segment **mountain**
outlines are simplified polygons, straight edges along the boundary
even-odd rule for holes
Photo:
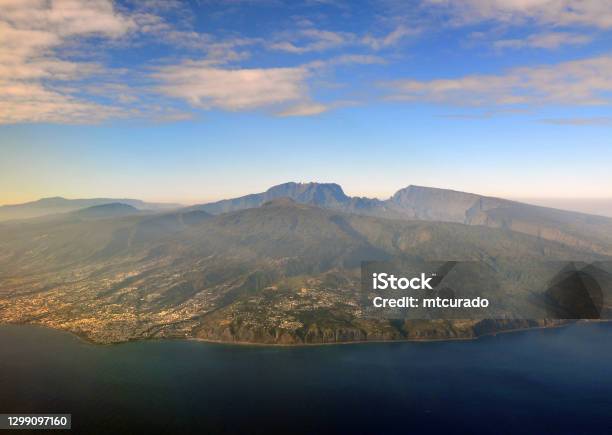
[[[300,183],[290,182],[272,187],[265,192],[256,194],[252,194],[233,199],[223,200],[207,204],[193,206],[191,209],[196,209],[205,211],[212,214],[219,214],[234,211],[258,207],[265,203],[278,198],[288,197],[297,202],[315,205],[327,208],[342,208],[347,204],[351,202],[351,198],[345,195],[342,189],[339,185],[332,183]]]
[[[88,219],[72,213],[37,219],[0,223],[0,322],[33,323],[72,331],[93,341],[105,343],[156,337],[193,337],[209,340],[284,344],[415,338],[464,338],[504,329],[546,325],[546,321],[399,321],[365,318],[360,307],[360,261],[391,259],[484,261],[497,268],[504,263],[503,275],[512,280],[527,280],[540,270],[535,266],[549,260],[606,260],[610,258],[583,247],[576,247],[503,228],[490,228],[450,222],[380,218],[324,208],[281,197],[267,201],[259,207],[229,212],[214,216],[200,210],[184,210],[165,213],[141,213],[104,219]],[[310,189],[295,189],[311,198],[322,198]]]
[[[71,212],[77,210],[100,205],[116,203],[120,203],[128,205],[140,210],[168,210],[180,207],[178,204],[154,203],[148,203],[140,200],[132,199],[97,198],[87,199],[68,199],[60,197],[54,197],[50,198],[44,198],[36,201],[20,204],[0,206],[0,222],[15,219],[22,219],[38,217],[53,214]]]
[[[130,205],[121,203],[110,203],[106,204],[103,204],[82,209],[72,212],[77,216],[85,218],[108,218],[132,215],[141,213],[138,209]]]
[[[612,219],[605,217],[543,207],[491,197],[449,190],[415,186],[411,186],[397,192],[388,202],[393,210],[400,213],[406,218],[439,221],[457,222],[469,225],[478,225],[496,228],[503,228],[566,244],[575,247],[584,248],[607,255],[611,254],[612,234]]]
[[[286,183],[270,188],[265,192],[213,203],[193,206],[191,210],[203,210],[212,214],[217,214],[261,206],[265,202],[275,198],[288,197],[300,203],[311,204],[324,208],[358,214],[396,219],[452,222],[496,228],[503,228],[580,248],[585,248],[604,254],[612,254],[612,218],[547,208],[503,199],[445,189],[416,186],[410,186],[400,190],[387,200],[383,200],[347,196],[338,184],[303,183]]]
[[[409,186],[396,192],[386,203],[388,207],[396,211],[406,218],[423,220],[468,223],[472,209],[479,206],[482,201],[486,201],[486,208],[494,208],[502,205],[504,200],[485,197],[475,194],[456,191],[418,186]]]

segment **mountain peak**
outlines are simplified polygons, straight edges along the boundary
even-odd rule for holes
[[[288,182],[271,187],[264,192],[255,194],[248,195],[237,198],[219,201],[212,203],[193,206],[190,209],[203,210],[213,214],[219,214],[227,212],[259,207],[268,202],[280,198],[290,198],[297,203],[337,209],[342,209],[351,202],[351,198],[346,195],[338,184],[332,183],[324,183],[310,182],[304,183],[292,182]]]
[[[346,202],[349,198],[343,191],[340,185],[333,183],[323,183],[311,182],[305,183],[290,182],[277,185],[272,187],[266,191],[266,197],[273,198],[284,196],[292,198],[298,202],[320,204],[331,200],[337,202]]]

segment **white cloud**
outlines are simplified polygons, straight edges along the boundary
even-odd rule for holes
[[[55,51],[71,38],[95,36],[118,38],[133,29],[135,24],[131,19],[115,11],[111,2],[107,0],[53,0],[4,0],[0,9],[0,123],[31,122],[83,122],[89,118],[94,121],[116,114],[118,110],[80,99],[68,92],[63,92],[50,86],[55,81],[73,80],[102,70],[100,65],[65,60],[58,57]]]
[[[307,88],[305,81],[309,71],[304,67],[282,68],[225,69],[212,66],[207,61],[187,61],[177,65],[161,67],[153,76],[161,82],[157,89],[166,95],[183,99],[193,106],[201,108],[218,108],[226,110],[248,110],[307,100]]]
[[[60,38],[75,35],[99,34],[110,37],[117,37],[123,35],[135,25],[130,18],[116,12],[111,1],[101,0],[4,0],[0,12],[0,20],[17,29],[36,30],[54,35]]]
[[[372,35],[367,35],[362,38],[361,42],[372,49],[377,50],[398,44],[403,39],[408,36],[413,36],[419,33],[421,31],[416,28],[409,28],[403,25],[400,25],[386,35],[381,37],[377,37]]]
[[[592,37],[580,34],[564,32],[546,32],[542,33],[534,34],[522,39],[508,39],[495,41],[494,46],[499,49],[510,48],[521,48],[525,47],[547,49],[555,49],[565,45],[583,45],[592,41]]]
[[[279,116],[287,117],[294,116],[310,116],[317,115],[329,110],[329,107],[325,105],[320,103],[310,102],[307,102],[296,105],[283,110],[278,113]]]
[[[317,71],[319,72],[325,69],[333,68],[338,66],[360,64],[364,65],[385,64],[386,60],[380,56],[356,54],[344,54],[337,56],[328,58],[324,60],[316,60],[303,65],[303,67],[307,68],[312,71]]]
[[[561,118],[541,119],[540,122],[557,125],[584,126],[612,126],[612,117],[584,117],[580,118]]]
[[[597,57],[544,66],[515,68],[498,75],[469,75],[457,78],[426,80],[399,80],[385,84],[394,92],[388,98],[411,101],[424,101],[454,105],[492,106],[497,105],[538,105],[553,104],[576,105],[612,105],[612,56]]]
[[[451,9],[459,22],[467,23],[485,20],[494,20],[507,23],[520,22],[527,20],[533,20],[543,24],[559,26],[578,25],[594,27],[605,29],[612,28],[612,2],[605,0],[425,0],[426,4],[446,7]]]
[[[113,116],[118,116],[122,114],[120,109],[106,106],[74,98],[67,94],[48,89],[39,83],[0,80],[0,124],[26,123],[31,122],[66,123],[95,123]]]
[[[208,59],[185,61],[179,64],[158,67],[152,76],[158,83],[154,90],[165,95],[183,100],[193,107],[205,109],[216,109],[239,111],[269,108],[281,116],[307,116],[319,114],[338,106],[334,104],[323,104],[313,101],[309,93],[308,79],[325,74],[328,69],[341,65],[356,64],[380,64],[386,62],[383,58],[370,55],[347,54],[315,61],[292,67],[250,68],[233,68],[221,65],[216,61]]]
[[[263,40],[236,35],[223,39],[211,34],[195,32],[185,19],[173,24],[155,13],[165,5],[143,6],[139,2],[129,14],[115,8],[111,0],[4,0],[0,14],[0,123],[46,122],[59,123],[99,122],[112,117],[144,117],[152,119],[184,119],[187,115],[172,105],[172,101],[164,98],[169,97],[184,101],[196,108],[215,108],[234,111],[267,108],[284,116],[304,116],[318,114],[329,108],[312,100],[307,83],[307,77],[335,64],[379,63],[383,60],[375,56],[348,54],[301,66],[282,68],[242,68],[234,65],[250,56],[249,48],[268,44]],[[146,43],[152,38],[175,49],[198,54],[199,61],[180,61],[174,64],[156,67],[153,73],[144,75],[144,83],[133,88],[128,85],[135,70],[111,70],[102,63],[78,61],[64,55],[66,48],[84,50],[91,37],[120,41],[126,47]],[[301,30],[295,48],[284,48],[293,52],[319,51],[341,46],[356,38],[351,34],[307,28]]]
[[[157,42],[165,44],[174,49],[185,49],[206,54],[207,60],[214,61],[218,63],[227,63],[245,59],[251,56],[247,48],[263,42],[260,38],[233,37],[221,40],[210,33],[203,33],[193,30],[190,26],[183,23],[180,25],[168,23],[163,17],[147,12],[139,12],[134,15],[134,20],[137,24],[138,32],[145,37],[153,37]]]
[[[297,54],[302,54],[312,52],[321,52],[348,46],[364,46],[373,50],[378,50],[390,47],[396,45],[408,36],[413,36],[419,33],[420,29],[400,25],[388,33],[381,36],[370,34],[363,36],[348,32],[339,32],[317,29],[313,27],[309,27],[295,32],[286,32],[277,37],[277,40],[266,44],[267,49],[287,52]]]
[[[268,44],[268,49],[300,54],[310,52],[316,52],[328,50],[340,47],[349,44],[355,40],[355,36],[349,33],[335,32],[311,28],[301,30],[287,40],[276,41]]]
[[[328,60],[327,63],[335,65],[350,64],[383,64],[387,62],[383,57],[371,55],[349,54],[345,54]]]

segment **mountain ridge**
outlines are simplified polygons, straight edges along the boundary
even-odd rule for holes
[[[333,210],[280,197],[263,206],[211,216],[199,210],[164,213],[141,213],[109,219],[83,219],[68,213],[48,219],[0,223],[0,323],[31,323],[69,330],[100,344],[146,338],[200,338],[217,341],[280,344],[322,343],[398,339],[468,338],[481,334],[487,322],[419,321],[398,322],[364,317],[359,304],[360,275],[359,268],[361,261],[392,258],[455,261],[486,261],[499,266],[510,260],[504,276],[526,279],[538,274],[545,261],[597,261],[612,258],[503,228],[479,228],[463,224],[380,218]],[[488,331],[546,325],[541,322],[490,323]]]
[[[138,199],[122,198],[85,198],[69,199],[59,196],[43,198],[25,203],[4,205],[0,206],[0,222],[9,220],[35,218],[54,214],[67,213],[90,207],[116,203],[126,204],[139,210],[152,211],[160,211],[169,210],[182,207],[178,204],[168,203],[152,203],[143,201]]]
[[[89,207],[70,212],[80,217],[91,218],[106,218],[126,216],[138,214],[142,211],[130,205],[119,202],[112,203],[104,204]]]
[[[391,219],[458,223],[466,225],[506,229],[606,255],[612,254],[612,218],[533,205],[505,199],[454,190],[413,185],[401,189],[386,200],[373,198],[348,196],[337,183],[306,183],[288,182],[271,187],[263,192],[178,209],[181,213],[200,212],[215,215],[259,207],[269,202],[284,198],[290,198],[297,204],[307,204],[335,211]],[[0,206],[0,221],[7,220],[13,207],[29,208],[29,217],[69,212],[93,206],[120,202],[141,210],[166,211],[174,205],[149,203],[138,200],[115,200],[104,198],[77,200],[54,197],[14,206]]]
[[[287,182],[270,187],[264,192],[244,195],[239,197],[192,205],[185,208],[192,209],[200,209],[213,214],[217,214],[226,212],[258,207],[275,198],[288,197],[297,202],[308,203],[331,209],[333,204],[342,204],[341,209],[356,204],[362,206],[402,204],[408,199],[416,198],[419,193],[424,194],[460,198],[467,202],[471,201],[472,207],[477,200],[485,200],[489,208],[496,204],[519,204],[527,206],[560,211],[580,215],[600,217],[612,221],[610,217],[576,211],[538,205],[514,200],[451,189],[425,186],[412,184],[400,189],[388,198],[384,200],[360,196],[348,196],[338,183],[300,182]],[[332,203],[323,199],[329,196],[334,196]]]
[[[290,182],[271,187],[265,192],[210,203],[191,206],[187,210],[201,210],[213,214],[218,214],[258,207],[271,200],[282,197],[288,197],[299,203],[312,204],[323,208],[355,214],[405,220],[418,220],[461,223],[467,225],[506,229],[590,250],[607,255],[612,253],[612,218],[527,204],[505,199],[454,190],[413,185],[401,189],[386,200],[348,196],[337,183],[300,183]]]

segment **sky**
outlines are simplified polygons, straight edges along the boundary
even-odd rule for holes
[[[597,0],[371,0],[367,1],[311,0],[302,2],[278,0],[132,0],[0,0],[0,204],[18,203],[51,196],[78,197],[127,197],[189,204],[253,193],[286,181],[337,182],[349,195],[386,197],[411,183],[513,198],[612,198],[612,2]]]

